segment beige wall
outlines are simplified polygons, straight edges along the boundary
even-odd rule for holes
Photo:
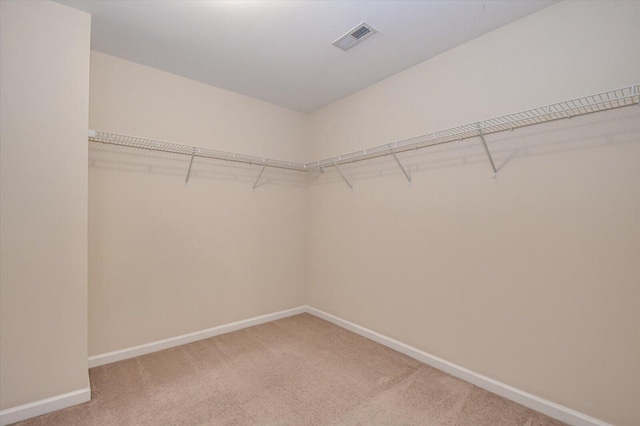
[[[90,15],[52,2],[1,1],[0,5],[1,97],[0,246],[1,267],[0,278],[0,408],[4,409],[88,387],[87,360],[87,154],[86,131],[88,119]]]
[[[494,181],[479,141],[467,141],[423,153],[402,156],[415,181],[410,188],[392,159],[381,159],[343,168],[356,187],[352,193],[333,170],[310,179],[295,172],[266,170],[260,188],[251,190],[260,168],[196,159],[188,187],[184,183],[189,158],[89,144],[89,355],[97,355],[307,303],[534,394],[615,424],[628,425],[640,423],[636,401],[640,388],[637,361],[640,357],[640,267],[636,259],[640,251],[640,123],[638,109],[628,109],[488,138],[501,172]],[[90,128],[296,161],[315,159],[640,81],[640,2],[563,2],[456,48],[308,116],[96,52],[91,53]],[[1,409],[82,388],[87,385],[87,258],[87,101],[90,16],[51,2],[2,2],[2,18],[1,321]]]
[[[401,155],[414,177],[411,188],[391,157],[342,167],[356,188],[352,193],[332,168],[316,179],[310,188],[307,303],[495,379],[619,426],[639,424],[640,301],[640,191],[640,110],[633,108],[487,138],[499,165],[504,165],[495,181],[479,141],[469,140],[423,154]],[[312,158],[319,158],[393,141],[552,102],[640,82],[640,2],[563,2],[456,48],[311,114]]]
[[[236,165],[200,159],[195,159],[188,187],[184,183],[189,161],[188,157],[113,148],[98,143],[90,146],[89,189],[89,355],[100,354],[200,330],[226,323],[302,305],[301,293],[305,278],[306,218],[306,178],[304,173],[267,169],[257,190],[251,190],[261,167]],[[212,148],[298,161],[305,160],[308,116],[210,86],[93,51],[91,58],[90,128]]]

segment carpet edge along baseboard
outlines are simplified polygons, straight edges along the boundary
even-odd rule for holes
[[[451,375],[493,393],[553,418],[574,426],[613,426],[608,423],[572,409],[529,393],[473,371],[381,334],[328,313],[306,305],[306,312],[374,341]]]
[[[28,403],[0,411],[0,426],[4,426],[38,416],[87,402],[91,400],[91,390],[89,386],[81,389]]]
[[[307,312],[306,305],[277,312],[254,317],[247,319],[221,325],[203,330],[174,337],[132,347],[88,357],[89,368],[95,367],[143,355],[201,340],[236,331],[246,328],[270,322],[291,316],[301,314]]]
[[[88,362],[89,368],[96,367],[186,344],[304,313],[310,314],[390,348],[472,384],[541,413],[574,426],[612,426],[605,422],[574,410],[539,397],[460,366],[369,329],[310,306],[305,305],[226,324],[179,336],[89,357]],[[14,407],[0,412],[0,426],[5,425],[85,402],[90,400],[90,392],[88,388]]]

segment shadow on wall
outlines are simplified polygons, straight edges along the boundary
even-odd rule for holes
[[[630,107],[541,124],[510,131],[487,135],[486,140],[498,171],[498,176],[508,173],[510,167],[517,167],[517,160],[528,157],[542,157],[569,152],[593,149],[607,145],[640,143],[640,106]],[[486,165],[487,180],[494,174],[479,137],[463,140],[398,154],[399,159],[415,183],[415,177],[424,172],[447,168]],[[397,176],[399,184],[407,183],[405,176],[392,156],[388,156],[340,166],[341,171],[351,183],[386,176]],[[309,185],[320,185],[344,183],[343,179],[334,167],[329,167],[322,173],[314,171],[309,174]]]

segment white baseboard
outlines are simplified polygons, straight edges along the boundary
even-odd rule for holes
[[[29,403],[0,411],[0,426],[3,426],[31,418],[76,405],[87,402],[91,399],[91,389],[88,387],[82,389]]]
[[[610,424],[563,406],[544,399],[485,376],[408,345],[361,326],[309,306],[306,306],[306,312],[395,350],[408,356],[445,372],[472,384],[563,422],[576,426],[611,426]]]
[[[612,426],[607,423],[579,412],[539,397],[470,370],[366,328],[309,306],[302,306],[296,308],[260,316],[227,324],[196,332],[129,348],[90,357],[89,362],[90,368],[123,360],[208,338],[303,313],[309,313],[399,352],[477,386],[539,412],[574,426]],[[3,411],[2,418],[4,424],[5,411],[10,411],[33,405],[37,405],[48,400],[44,400],[35,403]],[[88,400],[88,399],[54,408],[43,413],[73,405]]]
[[[99,366],[147,354],[177,346],[235,331],[246,328],[306,312],[306,307],[302,306],[295,308],[255,317],[199,331],[141,345],[94,356],[89,357],[88,362],[90,368]]]

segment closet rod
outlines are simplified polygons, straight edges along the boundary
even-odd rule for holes
[[[395,155],[399,153],[462,140],[476,137],[483,139],[487,134],[497,133],[549,122],[635,105],[640,105],[640,85],[636,84],[631,86],[582,97],[506,115],[443,130],[396,142],[390,143],[319,160],[305,164],[307,169],[322,169],[389,155]]]
[[[192,157],[198,157],[215,159],[282,169],[307,172],[308,170],[305,164],[249,155],[216,150],[202,147],[184,145],[168,142],[95,130],[89,130],[88,136],[90,141],[113,145],[129,147],[185,155]]]

